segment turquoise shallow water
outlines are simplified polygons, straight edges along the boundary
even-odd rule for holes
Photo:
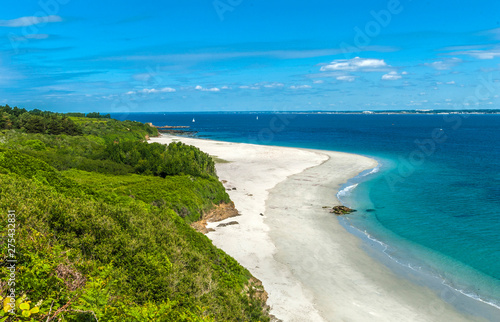
[[[341,221],[346,227],[367,241],[367,249],[376,244],[381,252],[395,264],[419,273],[418,282],[429,284],[425,280],[432,277],[435,289],[439,292],[438,284],[456,290],[474,301],[481,302],[492,310],[485,316],[493,321],[500,313],[500,285],[500,115],[372,115],[298,114],[171,114],[144,114],[112,115],[117,118],[124,118],[161,125],[189,125],[202,137],[227,141],[310,148],[351,152],[375,157],[380,165],[377,171],[351,180],[338,195],[341,201],[359,210]],[[475,312],[470,303],[459,299],[451,299],[452,303],[469,312]]]

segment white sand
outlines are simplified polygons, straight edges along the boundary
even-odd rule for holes
[[[360,249],[361,241],[343,229],[336,217],[322,207],[340,204],[335,195],[341,185],[362,171],[376,166],[376,161],[358,155],[334,152],[222,142],[164,135],[160,138],[154,138],[149,142],[169,143],[176,139],[195,146],[208,153],[231,162],[216,164],[219,180],[227,180],[226,187],[231,198],[242,215],[225,221],[237,220],[240,224],[217,228],[218,223],[213,223],[208,226],[217,230],[207,235],[214,244],[236,259],[262,282],[269,295],[268,303],[271,307],[271,313],[285,321],[471,321],[471,317],[465,318],[431,291],[399,277]]]

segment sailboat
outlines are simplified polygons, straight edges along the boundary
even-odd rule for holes
[[[258,116],[257,115],[256,120],[258,120]]]
[[[194,117],[192,120],[193,124],[195,121]]]

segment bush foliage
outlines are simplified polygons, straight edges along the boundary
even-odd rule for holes
[[[230,201],[216,174],[212,158],[195,148],[178,143],[167,146],[144,143],[145,136],[156,133],[146,125],[100,118],[72,117],[68,119],[83,130],[84,135],[53,134],[27,131],[26,127],[4,131],[0,138],[0,229],[5,237],[8,232],[8,210],[15,211],[15,257],[17,261],[15,287],[17,306],[15,313],[0,313],[10,321],[44,321],[51,318],[64,321],[269,321],[264,304],[247,289],[251,274],[229,256],[214,246],[208,238],[188,225],[217,204]],[[8,280],[10,272],[4,266],[0,273],[0,293],[4,309],[10,304]],[[2,260],[8,259],[10,244],[4,240],[0,245]],[[10,114],[18,118],[27,112],[11,109]]]

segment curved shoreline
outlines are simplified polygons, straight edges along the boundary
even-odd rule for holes
[[[271,313],[285,321],[332,321],[343,320],[362,321],[366,320],[395,321],[435,321],[439,320],[470,321],[471,317],[465,317],[431,291],[397,276],[382,264],[373,259],[360,248],[361,240],[344,229],[335,217],[322,207],[341,204],[335,196],[341,185],[364,170],[375,167],[376,163],[373,159],[347,153],[234,143],[169,136],[150,140],[154,142],[168,143],[174,140],[197,146],[202,150],[230,162],[216,165],[220,180],[227,180],[228,193],[242,215],[238,219],[239,224],[218,229],[207,235],[217,246],[232,256],[263,282],[265,288],[269,294],[268,304],[272,307]]]

